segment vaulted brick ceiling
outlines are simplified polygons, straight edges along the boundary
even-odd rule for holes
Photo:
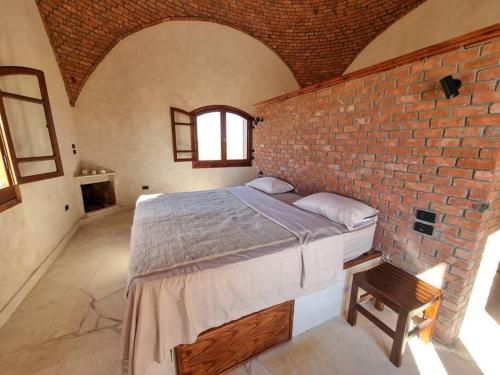
[[[58,60],[70,99],[74,105],[87,78],[110,50],[124,37],[149,26],[170,20],[198,20],[214,22],[232,27],[253,36],[275,51],[290,68],[302,87],[341,74],[366,45],[390,25],[426,0],[205,0],[36,0]]]

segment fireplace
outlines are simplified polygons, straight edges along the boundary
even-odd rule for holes
[[[113,181],[105,181],[103,182],[99,182],[81,185],[81,187],[83,202],[85,212],[87,213],[98,210],[108,207],[116,205],[116,199],[114,189],[114,185]]]

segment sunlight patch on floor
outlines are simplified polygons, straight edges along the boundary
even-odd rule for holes
[[[434,345],[431,343],[426,344],[417,337],[414,337],[408,341],[408,345],[412,353],[420,374],[423,375],[447,375],[447,372],[438,354],[435,349]]]
[[[500,231],[489,236],[484,252],[481,263],[463,323],[459,337],[473,358],[484,374],[498,374],[498,361],[500,337],[500,326],[485,310],[492,283],[500,260]]]

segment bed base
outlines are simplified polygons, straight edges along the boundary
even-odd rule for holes
[[[344,263],[343,282],[336,284],[329,288],[260,311],[203,332],[193,344],[180,345],[175,348],[175,356],[176,369],[177,375],[220,374],[247,361],[263,352],[287,341],[305,331],[336,317],[342,312],[347,313],[352,278],[353,274],[373,267],[381,263],[381,251],[370,250],[354,260]]]

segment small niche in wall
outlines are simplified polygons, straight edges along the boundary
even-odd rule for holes
[[[113,181],[105,181],[103,182],[93,183],[89,184],[81,185],[82,197],[83,199],[84,209],[86,213],[94,211],[113,206],[116,204],[116,200]]]

